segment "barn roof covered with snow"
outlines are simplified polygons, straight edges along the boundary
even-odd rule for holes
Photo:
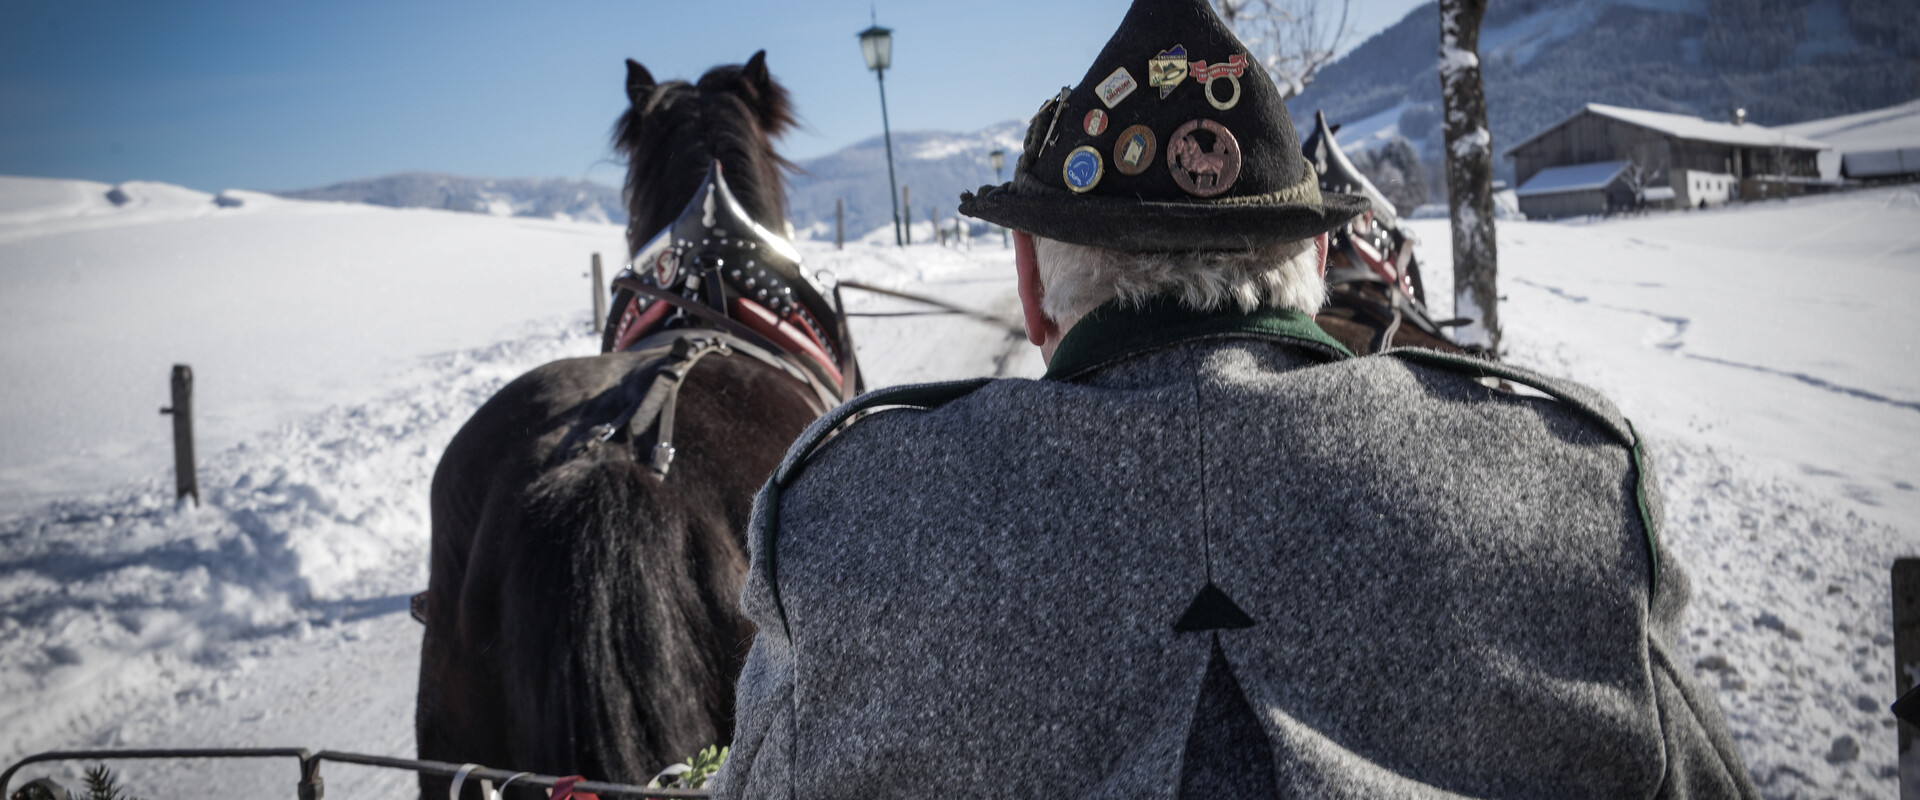
[[[1509,148],[1508,153],[1520,149],[1586,114],[1595,114],[1682,139],[1746,147],[1784,147],[1793,149],[1816,150],[1829,149],[1829,144],[1751,123],[1736,124],[1711,121],[1688,115],[1627,108],[1596,103],[1589,103],[1580,109]]]
[[[1516,195],[1522,197],[1605,188],[1618,178],[1631,162],[1622,160],[1569,165],[1542,169],[1515,190]]]

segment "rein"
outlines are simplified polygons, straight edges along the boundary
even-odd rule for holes
[[[844,279],[836,284],[836,288],[848,288],[919,303],[942,309],[936,312],[867,312],[863,313],[845,312],[844,317],[887,317],[935,314],[959,314],[987,323],[1008,328],[1012,332],[1024,335],[1025,329],[1024,324],[993,314],[957,305],[932,297]]]

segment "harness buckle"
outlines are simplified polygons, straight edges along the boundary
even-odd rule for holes
[[[651,456],[651,470],[661,477],[666,476],[670,465],[676,454],[676,449],[670,444],[664,442],[655,444]]]

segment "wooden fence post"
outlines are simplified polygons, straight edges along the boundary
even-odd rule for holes
[[[1898,558],[1892,568],[1892,603],[1894,634],[1894,698],[1902,697],[1920,683],[1920,558]],[[1920,743],[1915,742],[1920,733],[1914,725],[1901,720],[1898,724],[1897,761],[1901,800],[1920,800]]]
[[[602,333],[606,317],[606,298],[601,256],[597,251],[592,256],[591,269],[592,275],[593,329],[596,334]]]
[[[936,206],[929,206],[929,218],[936,230],[938,241],[943,248],[947,245],[947,239],[946,230],[940,226],[939,219]]]
[[[172,366],[171,381],[171,406],[160,409],[160,413],[173,416],[174,446],[177,500],[181,497],[191,496],[196,507],[200,505],[197,483],[192,424],[192,399],[193,375],[189,365],[177,364]]]
[[[911,244],[911,216],[910,187],[903,185],[901,188],[904,232],[904,240],[906,244]]]
[[[842,250],[844,243],[844,198],[836,198],[836,250]]]

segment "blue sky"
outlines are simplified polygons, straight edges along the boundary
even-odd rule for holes
[[[0,174],[120,181],[155,180],[211,191],[229,188],[288,190],[413,169],[492,177],[579,177],[617,185],[622,173],[609,160],[607,132],[625,105],[623,59],[634,57],[661,79],[692,78],[717,63],[737,63],[765,48],[773,74],[791,90],[806,126],[782,142],[788,156],[807,159],[880,133],[878,88],[862,62],[855,34],[869,24],[869,2],[563,0],[541,3],[342,0],[324,3],[183,1],[0,0]],[[981,0],[892,0],[876,4],[880,23],[895,30],[894,67],[886,74],[890,117],[895,130],[970,130],[1029,115],[1057,87],[1076,82],[1124,14],[1128,0]],[[1355,44],[1402,17],[1418,0],[1354,0]]]

